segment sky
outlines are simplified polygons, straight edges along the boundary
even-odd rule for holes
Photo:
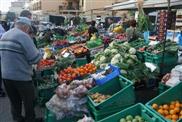
[[[0,10],[3,12],[7,12],[8,11],[11,4],[11,2],[15,1],[17,0],[0,0]]]

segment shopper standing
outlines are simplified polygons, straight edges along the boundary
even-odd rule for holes
[[[90,41],[90,37],[91,38],[93,34],[98,33],[98,31],[95,26],[96,22],[97,21],[91,21],[91,25],[88,30],[89,38]]]
[[[132,41],[136,40],[139,36],[136,28],[136,24],[137,24],[135,20],[131,20],[130,23],[130,27],[126,29],[126,36],[128,41]]]
[[[37,29],[32,23],[31,25],[32,29],[29,33],[29,34],[33,41],[36,47],[37,47],[37,41],[35,37],[37,33]],[[28,10],[24,10],[20,13],[20,17],[26,17],[30,19],[32,19],[32,13]]]
[[[114,20],[113,22],[113,18],[109,18],[108,21],[109,26],[108,31],[109,32],[113,32],[115,25]]]
[[[31,30],[31,20],[25,17],[19,17],[19,18],[16,22],[14,28],[4,33],[0,41],[0,56],[1,62],[2,76],[6,91],[11,103],[11,110],[13,117],[14,120],[18,122],[35,122],[35,118],[34,107],[35,96],[34,85],[32,81],[32,65],[38,63],[42,56],[41,55],[35,46],[32,39],[28,35]],[[25,121],[22,115],[22,103],[23,103],[25,111]]]

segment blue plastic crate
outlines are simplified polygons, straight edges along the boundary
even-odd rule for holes
[[[120,75],[120,71],[118,67],[112,65],[108,65],[111,67],[112,71],[112,72],[104,77],[105,78],[99,79],[94,79],[97,85],[102,85],[107,82],[119,76]],[[104,71],[102,70],[97,72],[97,73],[102,72],[100,71]]]

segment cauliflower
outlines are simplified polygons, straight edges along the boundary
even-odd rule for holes
[[[112,49],[111,51],[113,54],[117,54],[118,52],[118,50],[116,49]]]
[[[137,56],[135,55],[130,55],[130,56],[133,60],[137,60]]]
[[[119,61],[121,63],[123,63],[123,58],[120,58]]]
[[[123,45],[126,46],[130,46],[128,42],[124,42]]]
[[[106,57],[105,56],[101,56],[100,58],[100,62],[103,63],[106,61]]]
[[[97,67],[101,64],[100,63],[99,61],[95,61],[94,63]]]
[[[113,48],[114,46],[114,42],[111,42],[109,45],[109,47]]]
[[[136,49],[135,48],[131,48],[130,47],[129,52],[131,55],[135,55],[136,53]]]
[[[119,54],[117,54],[112,58],[118,59],[122,56],[118,53]]]
[[[112,58],[111,63],[113,65],[117,65],[119,62],[119,60],[114,58]]]
[[[109,49],[105,49],[104,51],[105,55],[110,55],[111,54],[111,50]]]

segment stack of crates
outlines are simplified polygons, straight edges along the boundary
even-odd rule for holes
[[[53,113],[47,109],[46,109],[45,113],[44,122],[76,122],[80,119],[84,117],[66,117],[62,119],[58,120],[57,119],[54,113]]]
[[[177,55],[177,51],[176,53],[172,53],[166,52],[164,55],[164,62],[162,65],[162,55],[163,55],[162,53],[156,54],[151,53],[147,52],[144,53],[145,58],[145,62],[149,62],[154,64],[160,68],[160,72],[163,74],[165,74],[171,71],[171,69],[175,67],[177,63],[178,56]]]
[[[171,122],[171,120],[167,119],[156,111],[156,110],[153,109],[152,106],[154,103],[160,106],[160,105],[165,104],[171,103],[173,101],[178,101],[182,102],[182,81],[180,84],[176,85],[176,86],[169,89],[164,92],[158,96],[147,103],[146,106],[154,113],[158,116],[165,122]],[[181,119],[179,119],[175,122],[182,122],[182,117]]]
[[[54,78],[54,68],[50,68],[45,70],[40,71],[36,71],[35,76],[33,79],[34,81],[35,87],[36,85],[37,99],[37,103],[42,106],[44,106],[47,101],[54,95],[54,92],[56,88],[58,85],[57,81]]]
[[[115,114],[104,119],[98,122],[121,122],[120,120],[121,118],[125,118],[130,115],[133,117],[138,116],[143,117],[141,118],[145,120],[145,122],[163,122],[161,118],[157,116],[153,113],[146,107],[142,104],[139,103],[126,109]],[[132,122],[134,122],[133,120]]]
[[[118,77],[113,79],[114,80],[109,81],[104,84],[100,86],[97,86],[89,91],[88,94],[88,107],[93,118],[97,121],[102,119],[113,114],[122,110],[134,104],[135,102],[135,95],[134,90],[133,83],[127,79],[121,76]],[[95,103],[90,96],[91,94],[95,94],[93,93],[100,93],[106,95],[111,95],[111,97],[105,100],[100,103]]]
[[[35,79],[36,84],[37,96],[37,103],[42,106],[44,106],[45,103],[50,100],[50,98],[56,93],[54,92],[58,85],[58,83],[54,80],[52,79],[54,78],[49,78],[49,80],[46,80],[42,78],[43,79]]]

